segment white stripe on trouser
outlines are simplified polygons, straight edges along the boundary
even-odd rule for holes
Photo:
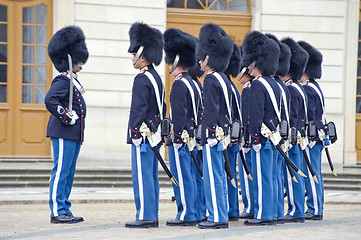
[[[180,220],[184,221],[184,217],[187,209],[185,198],[184,186],[182,174],[180,163],[179,155],[178,148],[177,150],[174,146],[175,158],[175,160],[177,172],[179,184],[180,192],[181,204],[183,205],[183,209],[181,214],[180,216]]]
[[[210,183],[211,192],[213,209],[214,211],[214,222],[219,222],[219,217],[217,203],[215,188],[214,177],[213,175],[212,162],[210,151],[210,147],[207,143],[206,145],[206,152],[208,168]]]
[[[260,160],[260,151],[256,151],[256,165],[257,173],[258,191],[258,201],[259,207],[257,215],[257,219],[261,219],[262,213],[262,180]]]
[[[137,167],[138,183],[139,191],[140,206],[139,215],[139,220],[143,220],[144,216],[144,199],[143,190],[142,173],[141,156],[140,149],[140,145],[138,145],[137,147],[136,145],[136,149]]]
[[[317,193],[316,191],[314,179],[313,179],[311,174],[308,168],[308,178],[310,181],[311,188],[312,192],[314,207],[315,211],[314,215],[318,215],[318,210],[317,197]],[[309,159],[311,159],[310,156],[309,152],[309,148],[307,146],[306,148],[306,152]]]
[[[288,192],[290,201],[291,209],[290,215],[294,216],[292,215],[295,213],[296,207],[294,201],[293,189],[292,180],[291,176],[287,168],[286,170],[287,176],[288,190],[289,190]],[[292,169],[291,170],[292,172]]]
[[[244,166],[243,169],[243,176],[245,185],[246,195],[247,200],[248,204],[248,206],[246,210],[247,213],[250,213],[251,205],[250,197],[249,188],[248,178],[246,173],[244,169]],[[242,151],[242,153],[244,157],[244,159],[246,158],[245,155],[244,151]]]
[[[57,207],[58,207],[57,202],[56,195],[57,197],[57,192],[58,184],[61,172],[62,167],[64,150],[64,146],[63,139],[61,138],[59,138],[59,143],[58,150],[59,148],[58,157],[57,169],[54,182],[53,185],[52,197],[53,205],[53,212],[54,216],[58,216]]]

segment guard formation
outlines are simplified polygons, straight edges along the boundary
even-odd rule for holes
[[[135,22],[129,30],[130,42],[129,52],[133,54],[133,66],[141,71],[134,79],[128,133],[128,143],[132,145],[132,171],[135,203],[137,211],[135,221],[126,223],[126,227],[139,228],[158,227],[159,186],[157,176],[157,166],[159,161],[173,183],[174,199],[177,207],[173,218],[165,223],[169,226],[197,226],[203,229],[215,229],[228,228],[228,222],[245,218],[244,225],[272,225],[323,219],[323,184],[321,172],[321,152],[325,148],[331,169],[334,173],[327,147],[337,140],[335,125],[326,120],[323,94],[317,80],[321,78],[322,53],[305,41],[298,42],[288,37],[279,40],[276,36],[255,31],[249,32],[245,37],[242,45],[238,47],[220,26],[210,23],[201,27],[198,38],[175,28],[168,29],[163,33],[143,23]],[[162,60],[163,48],[165,53],[165,61],[169,66],[169,74],[176,78],[171,87],[169,113],[167,117],[164,99],[164,87],[161,79],[154,69]],[[168,147],[170,171],[158,151],[164,140]],[[237,84],[244,85],[241,94],[237,89]],[[244,206],[239,207],[239,192]],[[198,78],[204,78],[203,87]],[[231,77],[238,80],[235,85]]]

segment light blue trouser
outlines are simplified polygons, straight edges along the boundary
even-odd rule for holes
[[[273,193],[274,199],[274,218],[276,218],[284,216],[284,183],[283,178],[284,170],[283,172],[284,164],[284,159],[277,149],[275,149],[273,153],[273,157],[274,163],[273,161],[274,171],[273,179],[274,195]]]
[[[193,170],[194,176],[195,174],[196,184],[196,220],[202,220],[202,216],[206,216],[206,207],[204,191],[204,183],[202,178],[199,173],[194,164]],[[198,162],[201,168],[202,170],[203,168],[203,162],[201,158],[200,154],[197,149],[194,149]]]
[[[206,204],[209,215],[207,220],[211,222],[228,222],[227,196],[227,183],[225,169],[225,162],[223,152],[217,150],[223,149],[222,143],[220,142],[211,148],[208,144],[203,145],[203,164],[204,186],[204,191],[206,200]]]
[[[260,151],[256,152],[252,147],[251,153],[252,163],[252,172],[255,204],[254,207],[254,214],[255,219],[269,220],[273,220],[273,210],[274,206],[273,201],[273,147],[268,144],[268,147],[262,146]]]
[[[298,182],[298,183],[292,181],[292,180],[285,164],[284,176],[285,180],[285,184],[287,193],[288,203],[288,209],[287,214],[296,217],[303,218],[304,216],[305,190],[304,178],[297,173],[292,169],[293,172]],[[301,149],[297,146],[293,146],[288,152],[288,155],[291,161],[301,170],[303,165],[304,160]]]
[[[170,170],[172,174],[179,183],[179,187],[173,184],[173,188],[177,205],[177,213],[176,218],[183,221],[196,221],[196,187],[195,174],[193,169],[194,163],[186,145],[184,143],[183,146],[177,150],[173,145],[168,147]]]
[[[248,178],[243,166],[240,156],[238,156],[239,160],[239,164],[240,184],[242,200],[244,206],[243,211],[245,213],[254,213],[254,198],[253,183],[255,180],[253,177],[253,181]],[[243,148],[243,152],[246,162],[248,168],[252,176],[251,152],[251,149],[247,149]]]
[[[69,199],[73,183],[75,171],[76,164],[79,153],[81,146],[81,142],[60,138],[51,138],[52,143],[53,147],[54,161],[54,166],[51,172],[51,175],[49,189],[49,205],[51,212],[51,217],[67,214],[68,215],[73,213],[70,211],[71,203]]]
[[[158,160],[154,152],[149,143],[147,143],[143,146],[146,148],[141,151],[141,146],[136,146],[132,143],[132,174],[134,197],[136,208],[136,220],[158,220],[159,200],[159,191],[158,168]]]
[[[306,201],[308,209],[305,211],[317,215],[323,215],[324,193],[324,187],[321,170],[321,164],[323,145],[322,143],[316,143],[313,147],[309,149],[309,153],[311,165],[315,173],[318,180],[319,184],[314,181],[307,167],[305,162],[304,165],[304,172],[307,176],[305,182],[307,197],[307,201]]]
[[[228,216],[232,217],[239,216],[239,208],[238,191],[237,170],[236,172],[237,165],[236,167],[237,161],[237,157],[239,152],[239,148],[237,144],[233,144],[229,146],[228,145],[227,152],[228,156],[231,170],[233,176],[237,187],[235,188],[232,184],[229,178],[227,177],[228,198],[228,205],[229,209],[228,212]]]

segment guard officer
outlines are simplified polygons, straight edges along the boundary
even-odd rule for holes
[[[254,31],[246,34],[243,44],[243,53],[241,65],[250,66],[250,74],[255,77],[252,83],[250,91],[250,113],[249,117],[250,121],[249,129],[250,133],[250,141],[252,145],[251,155],[252,161],[252,170],[254,197],[255,202],[254,211],[254,219],[246,219],[245,225],[273,225],[274,204],[273,203],[273,154],[274,148],[271,144],[269,139],[261,134],[261,126],[266,125],[274,131],[279,122],[280,116],[279,110],[281,95],[280,90],[276,82],[271,76],[275,74],[277,70],[280,51],[278,44],[260,32]],[[270,98],[273,94],[274,100]]]
[[[151,27],[144,23],[137,22],[132,24],[129,31],[130,45],[128,52],[133,54],[133,62],[134,68],[139,69],[140,73],[135,76],[132,91],[132,96],[128,127],[128,132],[127,143],[132,145],[132,175],[135,205],[136,205],[136,221],[126,223],[124,227],[135,228],[143,228],[158,227],[159,192],[158,169],[158,161],[154,152],[149,143],[149,139],[142,138],[142,130],[141,126],[150,129],[154,132],[153,138],[161,139],[160,134],[160,123],[166,111],[166,106],[164,102],[164,89],[162,81],[159,75],[153,65],[159,65],[162,61],[164,41],[162,33],[157,29]],[[158,149],[162,141],[158,141]]]
[[[300,82],[302,76],[308,60],[308,54],[291,38],[285,38],[281,40],[281,42],[287,44],[291,51],[291,55],[289,72],[282,79],[288,87],[291,96],[290,113],[291,142],[292,148],[288,151],[289,157],[296,166],[300,169],[302,168],[304,160],[300,144],[300,138],[306,138],[307,109],[306,105],[307,97]],[[284,177],[288,200],[288,210],[284,220],[286,222],[304,222],[304,197],[305,189],[303,177],[295,174],[298,183],[293,182],[287,169],[284,169]]]
[[[172,86],[170,96],[170,114],[173,127],[173,136],[167,140],[170,167],[173,176],[177,179],[180,187],[173,185],[178,212],[175,219],[169,220],[165,223],[169,226],[193,226],[197,224],[196,205],[196,194],[197,190],[196,179],[196,174],[200,175],[196,170],[195,164],[190,154],[196,146],[194,131],[197,125],[197,112],[200,99],[193,81],[186,71],[196,63],[195,50],[197,43],[196,38],[178,29],[171,28],[164,31],[164,38],[165,62],[170,65],[170,75],[176,77]]]
[[[323,130],[325,133],[324,108],[324,97],[320,87],[316,80],[321,78],[322,73],[321,66],[323,58],[321,52],[306,42],[300,40],[299,45],[308,52],[309,58],[305,71],[302,78],[305,91],[308,97],[308,119],[310,123],[313,121],[315,122],[318,130]],[[316,139],[310,139],[309,150],[310,161],[319,183],[317,184],[311,176],[310,172],[306,171],[307,167],[304,163],[304,169],[307,174],[307,180],[305,180],[305,185],[307,196],[307,209],[305,215],[306,220],[323,220],[323,207],[324,201],[323,182],[321,170],[321,163],[323,146],[323,142],[317,137]]]
[[[46,107],[51,114],[49,120],[47,130],[47,137],[51,138],[53,148],[54,160],[54,166],[51,173],[49,192],[49,204],[51,212],[51,223],[74,223],[84,221],[82,217],[74,217],[70,209],[71,205],[69,198],[72,187],[78,155],[84,139],[84,134],[86,111],[85,92],[77,77],[77,73],[83,68],[81,67],[87,60],[89,55],[86,46],[84,33],[78,26],[67,26],[56,32],[51,39],[48,46],[48,54],[55,67],[61,74],[55,77],[49,90],[45,97],[45,103]],[[71,90],[73,95],[71,102],[72,106],[72,112],[69,108],[70,84],[70,76],[68,60],[68,54],[72,57],[72,64],[73,85]]]
[[[202,27],[199,34],[199,41],[196,48],[196,55],[202,67],[201,69],[207,73],[205,78],[203,87],[204,91],[204,119],[202,125],[202,138],[201,143],[203,146],[203,163],[204,187],[207,209],[209,213],[207,221],[199,223],[198,228],[210,228],[214,229],[221,228],[228,228],[227,190],[227,183],[225,171],[225,160],[223,154],[223,150],[227,148],[221,142],[217,140],[216,129],[221,131],[228,129],[231,117],[229,105],[231,93],[232,92],[229,81],[223,72],[227,68],[233,49],[233,41],[228,36],[222,28],[215,24],[209,23]]]

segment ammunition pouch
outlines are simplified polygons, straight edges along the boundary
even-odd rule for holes
[[[282,120],[279,125],[279,129],[280,135],[282,138],[282,139],[286,140],[284,139],[288,139],[289,128],[288,123],[286,120]]]
[[[296,145],[297,143],[297,130],[294,126],[293,128],[292,126],[291,131],[290,141],[292,145]]]
[[[328,122],[326,126],[324,127],[326,127],[326,131],[328,135],[329,139],[333,145],[334,142],[336,142],[337,138],[336,126],[335,125],[333,122]]]
[[[317,126],[315,122],[316,121],[310,121],[308,124],[307,133],[309,134],[307,134],[310,141],[317,141],[318,137]]]
[[[164,137],[169,137],[171,134],[171,120],[168,118],[163,118],[165,119],[161,120],[161,136]]]
[[[201,135],[202,125],[198,125],[197,127],[196,125],[195,132],[195,138],[198,144],[199,143],[201,142]]]
[[[241,123],[237,120],[232,123],[231,128],[230,134],[231,142],[234,143],[240,140],[242,136],[241,129]]]

